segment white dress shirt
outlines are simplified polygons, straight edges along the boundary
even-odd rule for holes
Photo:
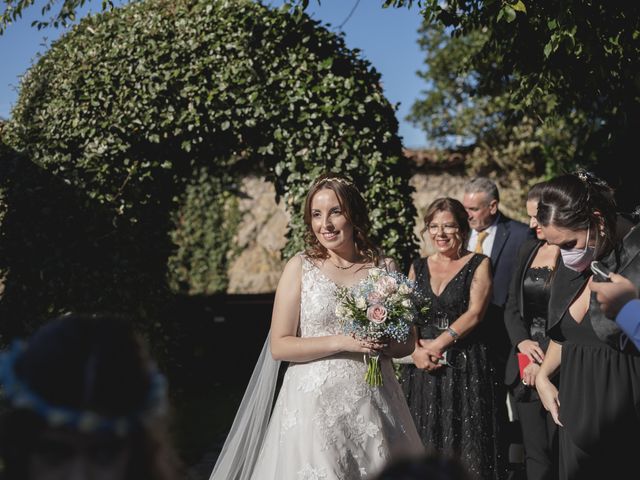
[[[485,231],[489,234],[484,240],[482,244],[483,254],[490,256],[496,235],[499,216],[499,213],[493,222]],[[478,237],[478,233],[475,229],[471,229],[471,234],[468,241],[467,250],[474,253],[477,242]]]

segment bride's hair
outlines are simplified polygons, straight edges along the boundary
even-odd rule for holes
[[[377,264],[380,258],[380,250],[369,237],[369,233],[371,226],[368,209],[364,199],[352,181],[344,175],[332,172],[326,172],[317,177],[307,194],[304,206],[304,222],[307,228],[305,236],[306,248],[305,252],[308,257],[323,259],[328,257],[327,249],[321,245],[314,232],[312,226],[311,203],[316,193],[321,190],[328,189],[335,192],[344,215],[354,228],[354,240],[358,251],[371,261]]]

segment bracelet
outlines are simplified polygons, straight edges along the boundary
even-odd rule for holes
[[[457,332],[450,327],[447,327],[446,331],[453,339],[453,343],[457,342],[459,335]]]

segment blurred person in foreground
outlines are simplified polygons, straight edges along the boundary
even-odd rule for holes
[[[0,418],[0,453],[4,466],[3,479],[10,480],[177,480],[178,461],[166,437],[165,424],[167,407],[166,381],[149,360],[126,320],[110,316],[71,314],[52,320],[39,329],[27,342],[15,341],[0,357],[0,380],[4,410]]]

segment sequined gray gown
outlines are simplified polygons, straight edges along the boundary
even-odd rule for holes
[[[304,363],[290,363],[272,413],[264,443],[251,480],[354,480],[371,478],[395,455],[422,453],[423,448],[389,358],[381,360],[383,387],[373,387],[364,382],[367,367],[361,354],[346,353]],[[312,337],[340,334],[342,330],[335,313],[337,285],[322,273],[310,260],[303,256],[303,266],[300,317],[300,337]]]
[[[498,382],[502,380],[502,375],[498,376],[488,358],[487,347],[480,334],[480,328],[476,329],[453,346],[450,361],[455,367],[447,366],[430,373],[410,365],[403,366],[402,384],[410,409],[424,444],[446,454],[459,456],[471,474],[482,480],[506,478],[506,464],[500,453],[500,433],[497,412],[498,402],[506,400],[499,398]],[[413,262],[418,287],[431,301],[431,307],[425,318],[419,321],[418,328],[421,338],[433,338],[440,335],[441,329],[452,323],[468,309],[470,288],[474,272],[485,256],[476,253],[447,285],[439,297],[434,294],[430,285],[430,276],[426,259],[422,258]]]

